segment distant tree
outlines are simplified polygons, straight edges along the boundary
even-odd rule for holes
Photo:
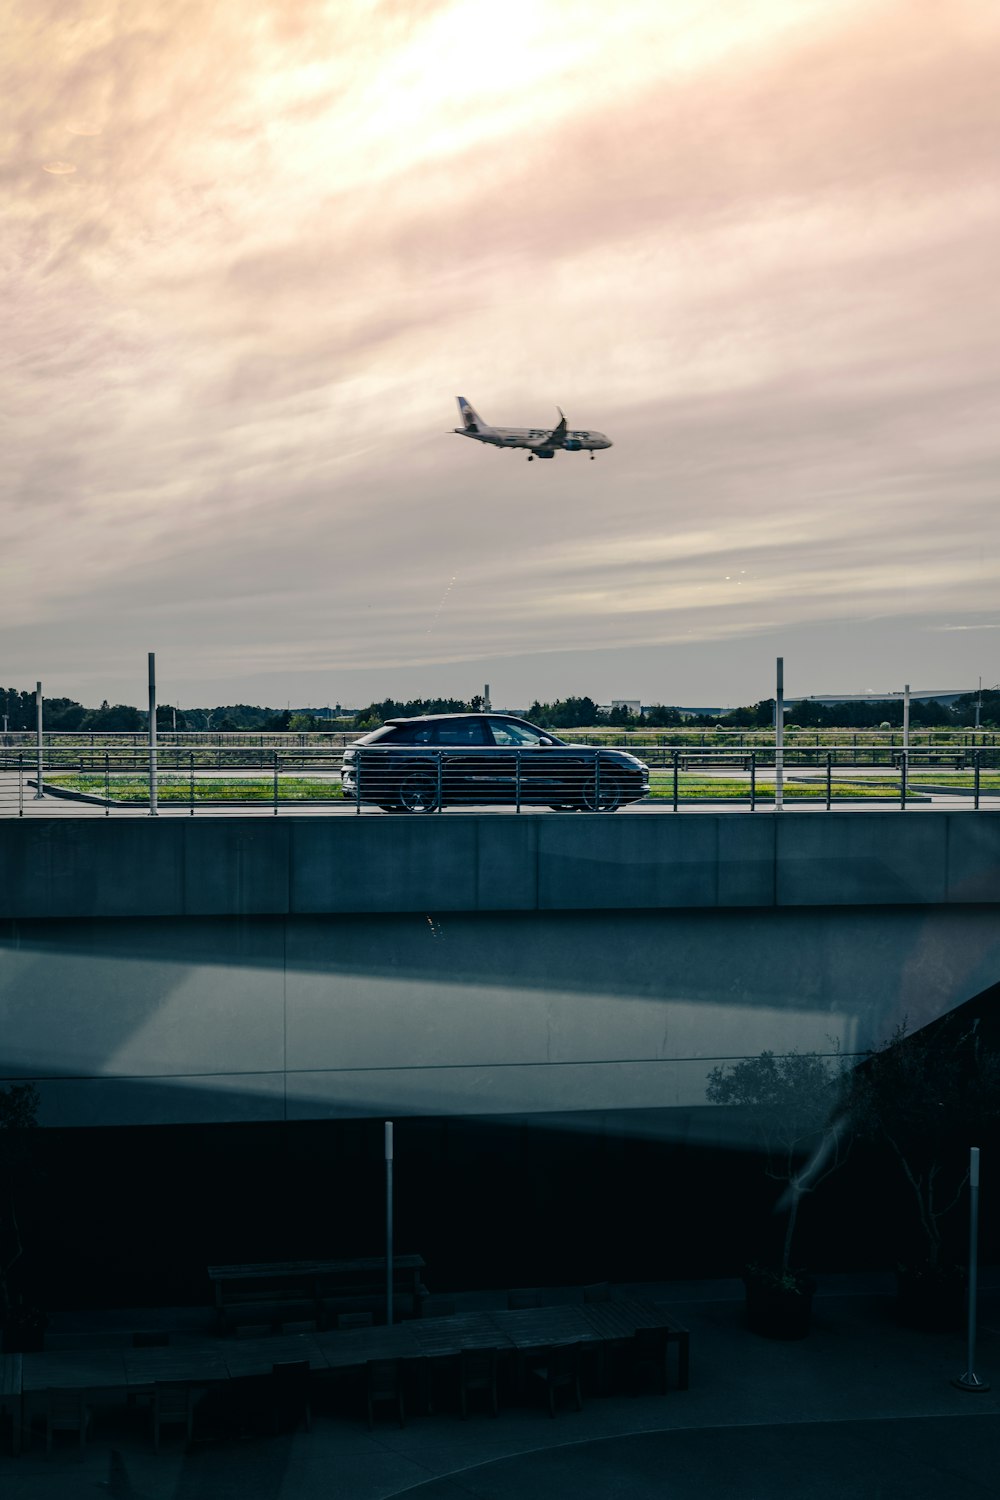
[[[712,723],[716,722],[724,727],[745,728],[773,728],[774,721],[775,699],[765,699],[753,705],[741,707],[730,711],[714,720],[707,720]]]
[[[595,701],[588,696],[557,700],[551,704],[535,701],[528,710],[527,718],[543,727],[560,728],[584,728],[591,727],[601,721]]]
[[[967,1177],[968,1146],[1000,1120],[1000,1052],[988,1046],[980,1035],[978,1019],[960,1027],[951,1016],[911,1034],[906,1018],[854,1073],[849,1102],[854,1128],[862,1138],[882,1142],[889,1148],[908,1187],[921,1233],[922,1263],[935,1272],[941,1266],[943,1221],[959,1202]]]
[[[44,723],[46,729],[64,733],[77,731],[87,718],[87,711],[84,706],[73,700],[66,698],[45,699],[44,708]]]
[[[958,722],[948,706],[934,700],[919,700],[911,703],[910,712],[910,723],[912,727],[930,728],[941,727],[951,727]]]
[[[174,727],[174,717],[176,713],[176,728],[178,732],[184,730],[188,727],[184,712],[169,705],[157,705],[157,730],[172,731]]]
[[[671,727],[684,723],[684,717],[677,708],[660,705],[652,705],[645,709],[642,716],[646,725],[653,727]]]
[[[82,728],[99,732],[138,732],[146,729],[148,715],[129,705],[118,704],[110,707],[105,699],[100,708],[88,714]]]
[[[261,727],[268,732],[284,732],[289,729],[291,718],[290,712],[286,710],[271,715],[266,719]]]
[[[288,726],[289,730],[293,732],[316,732],[328,728],[328,720],[304,711],[299,711],[291,715]]]
[[[957,699],[953,707],[953,722],[963,727],[975,726],[977,702],[980,708],[980,728],[995,728],[1000,726],[1000,689],[993,688],[963,695]]]
[[[767,1050],[756,1057],[714,1067],[709,1073],[706,1093],[710,1103],[740,1107],[746,1114],[764,1156],[764,1173],[782,1186],[778,1207],[786,1216],[780,1263],[781,1272],[790,1272],[792,1248],[800,1204],[805,1195],[814,1191],[846,1158],[851,1139],[845,1113],[847,1073],[839,1052],[832,1058],[815,1053],[777,1055]]]
[[[469,711],[470,705],[463,700],[451,699],[416,699],[405,702],[387,699],[379,703],[373,702],[354,716],[353,728],[366,729],[378,727],[388,720],[396,718],[413,717],[429,714],[461,713]]]
[[[640,724],[641,716],[634,715],[627,706],[621,705],[612,708],[605,718],[612,727],[625,728],[634,728]]]
[[[830,726],[833,722],[829,707],[824,704],[802,700],[792,705],[786,715],[786,725],[790,726],[812,728],[822,728]]]
[[[35,727],[35,693],[11,688],[2,688],[0,692],[0,713],[7,715],[9,731],[32,731]]]

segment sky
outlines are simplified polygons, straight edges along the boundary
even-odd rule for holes
[[[569,695],[728,706],[769,695],[781,654],[788,694],[993,685],[1000,676],[999,426],[1000,344],[1000,6],[981,0],[523,0],[13,0],[0,67],[5,333],[0,350],[0,682],[86,701],[144,702],[147,651],[156,651],[161,702],[355,705],[386,696],[469,696],[489,682],[494,705]],[[531,463],[453,435],[460,393],[492,424],[541,426],[558,419],[608,433],[612,449]]]

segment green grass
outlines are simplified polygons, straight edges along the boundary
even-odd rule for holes
[[[698,778],[683,774],[678,779],[679,800],[705,800],[734,798],[748,801],[750,796],[750,779]],[[899,798],[899,784],[897,780],[875,781],[869,779],[863,782],[842,783],[834,779],[831,789],[831,801],[883,800]],[[826,782],[805,783],[785,780],[783,791],[784,801],[826,801]],[[650,797],[656,800],[673,800],[672,773],[662,775],[652,774]],[[756,799],[763,802],[774,801],[774,782],[757,779],[755,791]],[[908,792],[908,800],[927,800],[921,796]]]
[[[47,785],[102,798],[109,792],[111,801],[125,803],[146,803],[149,798],[148,778],[112,776],[107,781],[100,775],[57,775],[45,777]],[[274,776],[229,778],[216,777],[194,780],[194,802],[272,802],[274,797]],[[343,800],[338,781],[279,776],[278,791],[280,801]],[[165,775],[157,779],[158,801],[190,804],[192,791],[190,778]]]
[[[959,789],[974,790],[975,778],[972,772],[954,772],[928,773],[911,773],[909,780],[911,784],[919,783],[928,785],[952,787]],[[980,787],[981,791],[1000,790],[1000,773],[993,771],[982,771],[980,775]]]
[[[61,774],[46,776],[46,784],[103,799],[107,793],[113,803],[140,804],[148,802],[148,779],[141,776],[110,776],[107,783],[102,775]],[[273,776],[219,777],[194,779],[194,803],[272,803],[274,798]],[[749,802],[750,778],[701,777],[682,772],[678,782],[679,798],[684,801],[731,799]],[[339,782],[279,775],[278,791],[279,801],[343,801]],[[894,779],[832,783],[832,801],[899,800],[899,781]],[[162,803],[190,804],[192,793],[190,778],[165,774],[158,779],[158,798]],[[785,780],[784,801],[826,801],[826,782],[805,783]],[[650,797],[655,800],[673,800],[673,777],[669,771],[652,773]],[[756,781],[756,799],[763,803],[774,801],[774,781]],[[907,800],[927,800],[911,788]],[[992,779],[1000,786],[1000,775]]]

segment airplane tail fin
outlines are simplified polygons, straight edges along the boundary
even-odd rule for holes
[[[482,420],[468,401],[464,397],[458,396],[457,402],[464,429],[468,433],[476,433],[493,432],[492,428]]]

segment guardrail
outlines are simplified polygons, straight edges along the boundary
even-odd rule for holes
[[[942,766],[936,749],[895,753],[888,764],[859,766],[838,761],[836,748],[826,749],[818,763],[786,750],[779,792],[772,749],[741,753],[674,748],[641,757],[648,770],[648,788],[640,769],[622,757],[634,755],[634,746],[519,749],[362,746],[272,749],[251,766],[204,763],[195,750],[159,746],[155,807],[151,807],[149,748],[79,749],[73,762],[63,754],[53,758],[44,745],[40,752],[0,750],[0,817],[171,814],[317,811],[364,814],[387,812],[415,814],[465,809],[609,812],[641,800],[645,811],[674,811],[712,803],[733,805],[752,812],[775,805],[831,810],[844,805],[874,804],[905,809],[947,796],[954,805],[1000,807],[999,753],[991,748],[953,756]]]

